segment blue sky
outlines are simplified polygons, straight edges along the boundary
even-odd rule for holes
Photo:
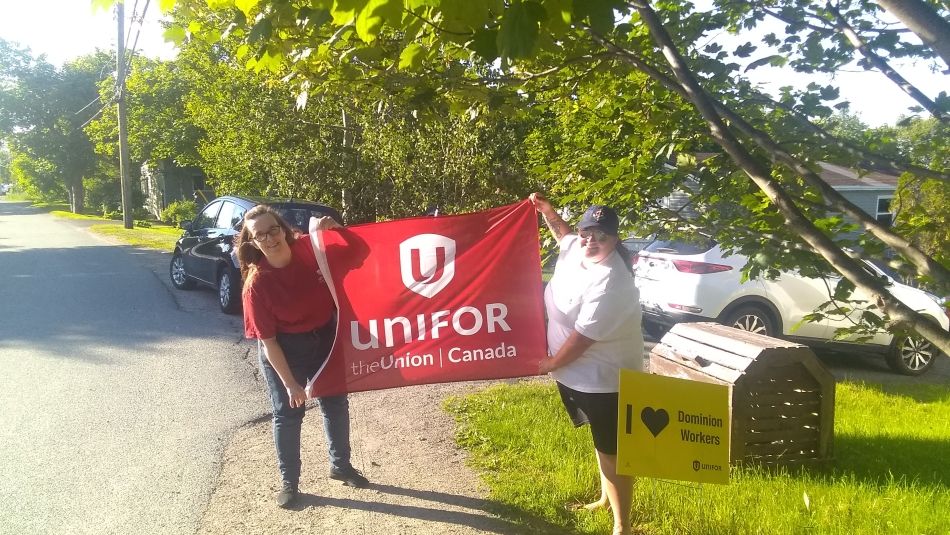
[[[93,12],[90,0],[39,0],[33,3],[22,0],[0,0],[0,38],[17,42],[30,48],[34,54],[46,54],[48,60],[57,65],[92,51],[96,48],[115,49],[117,33],[113,11]],[[865,72],[856,67],[837,74],[833,81],[841,86],[841,96],[851,102],[853,111],[857,112],[867,124],[876,125],[894,122],[915,103],[882,75],[875,72]],[[148,13],[139,33],[137,50],[151,57],[174,58],[174,47],[162,39],[163,30],[159,24],[158,0],[148,1]],[[950,88],[950,76],[931,72],[927,61],[914,64],[897,65],[899,71],[928,95],[934,97],[940,91]],[[812,80],[827,84],[831,79],[827,75],[809,78],[783,69],[763,67],[752,71],[753,80],[773,91],[784,85],[802,86]],[[139,12],[147,0],[126,0],[127,18],[137,4]],[[718,41],[740,44],[749,39],[725,35],[716,37]],[[137,31],[140,25],[127,22],[125,26]]]

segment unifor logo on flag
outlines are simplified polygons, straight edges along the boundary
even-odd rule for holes
[[[432,297],[447,286],[454,277],[455,241],[450,238],[436,234],[422,234],[411,237],[399,244],[402,281],[408,289],[425,297]]]
[[[339,309],[335,341],[328,360],[306,388],[311,397],[432,383],[519,377],[537,374],[539,361],[546,356],[537,216],[529,201],[480,212],[455,216],[421,217],[311,233],[315,254]]]

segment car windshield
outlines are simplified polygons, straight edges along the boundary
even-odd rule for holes
[[[653,252],[677,255],[691,255],[704,253],[716,245],[715,241],[705,237],[701,237],[695,240],[671,240],[657,239],[643,248],[643,252]]]

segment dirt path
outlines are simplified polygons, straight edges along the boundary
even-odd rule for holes
[[[465,463],[465,451],[457,448],[453,439],[454,422],[440,407],[446,396],[467,392],[484,387],[485,383],[433,385],[354,394],[350,396],[352,428],[353,464],[373,482],[369,489],[352,489],[327,478],[327,454],[319,409],[309,410],[303,426],[303,470],[300,486],[303,496],[297,509],[287,511],[277,508],[274,502],[279,480],[269,419],[252,424],[236,433],[226,449],[220,477],[198,530],[199,534],[285,534],[289,533],[330,534],[444,534],[517,533],[522,529],[486,512],[486,490]]]

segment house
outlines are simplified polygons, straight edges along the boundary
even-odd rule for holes
[[[853,169],[826,162],[818,162],[818,175],[846,199],[879,221],[889,226],[894,222],[895,214],[892,204],[899,181],[899,176],[874,171],[862,173]],[[690,203],[690,189],[698,188],[698,182],[689,178],[685,183],[685,188],[674,192],[659,201],[661,206],[666,209],[679,212],[682,216],[688,219],[696,215],[696,208]],[[709,157],[708,153],[699,157]]]
[[[145,196],[145,206],[149,213],[159,219],[163,210],[174,201],[189,200],[197,201],[200,207],[207,199],[201,198],[200,194],[207,192],[205,173],[197,167],[180,167],[168,158],[144,163],[141,169],[141,188]]]
[[[892,204],[900,177],[879,172],[871,172],[860,174],[852,169],[825,162],[819,162],[819,176],[836,190],[844,197],[880,222],[889,226],[893,223],[895,216]]]

